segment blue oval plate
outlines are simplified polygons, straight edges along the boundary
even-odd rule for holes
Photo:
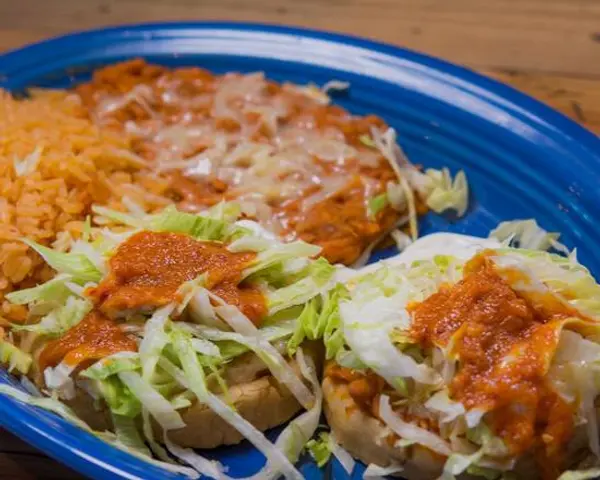
[[[597,275],[600,271],[600,250],[595,245],[600,236],[600,139],[563,116],[513,89],[459,67],[396,47],[357,38],[309,30],[252,24],[212,23],[138,25],[80,33],[43,42],[0,56],[0,87],[16,92],[30,86],[63,88],[85,80],[98,67],[136,56],[170,66],[197,65],[216,72],[239,71],[264,71],[272,80],[322,84],[333,78],[351,83],[349,93],[335,97],[335,102],[357,114],[376,113],[398,131],[399,140],[413,162],[434,167],[448,166],[466,171],[473,194],[468,214],[457,223],[431,214],[421,222],[422,232],[451,231],[485,236],[500,220],[535,217],[545,229],[562,232],[565,245],[578,248],[579,259]],[[135,458],[112,447],[51,414],[0,396],[0,424],[50,455],[93,478],[152,479],[182,478]],[[257,471],[265,460],[247,444],[215,450],[212,455],[227,465],[232,476],[247,476]],[[307,459],[299,465],[306,478],[322,478],[322,472]],[[340,466],[334,462],[330,478],[348,478]],[[0,370],[0,383],[16,383],[6,372]],[[362,478],[362,468],[358,468],[352,478]]]

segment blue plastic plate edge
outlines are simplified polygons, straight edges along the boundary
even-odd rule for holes
[[[264,23],[202,21],[200,22],[172,22],[129,24],[77,32],[51,38],[0,54],[0,79],[7,77],[19,70],[35,64],[41,59],[55,56],[61,48],[75,45],[84,45],[90,40],[104,37],[108,40],[127,38],[130,32],[145,32],[148,36],[148,40],[152,41],[153,35],[169,30],[219,29],[233,31],[245,31],[281,33],[304,37],[326,40],[337,43],[352,45],[402,58],[416,65],[420,65],[438,81],[471,93],[485,100],[540,129],[558,136],[565,140],[575,141],[589,149],[591,154],[600,162],[600,138],[565,115],[528,95],[517,90],[510,86],[478,73],[466,67],[461,66],[424,54],[393,45],[348,34],[334,33],[321,30]],[[85,50],[82,46],[77,51]]]
[[[131,31],[147,33],[151,42],[153,35],[166,31],[177,31],[201,29],[221,29],[225,31],[247,31],[281,33],[351,45],[401,58],[421,67],[424,73],[435,77],[436,81],[470,93],[503,110],[511,116],[517,118],[548,138],[555,147],[566,150],[577,150],[579,155],[583,154],[600,169],[600,138],[562,114],[511,87],[481,75],[471,70],[425,55],[387,44],[350,35],[332,33],[310,29],[254,23],[220,22],[166,22],[118,26],[74,33],[46,40],[0,55],[0,80],[38,63],[41,58],[56,57],[56,53],[77,45],[77,51],[85,50],[87,41],[102,39],[108,41],[126,39]],[[89,434],[71,425],[60,431],[52,429],[54,416],[46,412],[37,412],[33,417],[31,408],[0,394],[0,419],[0,425],[56,459],[65,463],[83,474],[96,478],[181,478],[162,469],[115,449]],[[9,378],[3,370],[0,374],[1,383],[10,383]]]

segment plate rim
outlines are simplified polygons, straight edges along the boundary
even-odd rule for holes
[[[327,40],[344,44],[349,44],[367,49],[390,54],[427,67],[432,71],[443,71],[450,74],[445,83],[457,84],[451,80],[461,79],[461,88],[479,96],[487,92],[494,94],[495,100],[504,100],[502,108],[508,111],[524,113],[538,126],[550,127],[557,133],[583,144],[596,159],[600,163],[600,137],[568,116],[526,93],[465,66],[448,61],[435,56],[386,42],[351,34],[304,27],[262,22],[222,21],[177,21],[128,23],[91,29],[77,30],[70,33],[54,36],[0,53],[0,79],[11,75],[11,71],[3,72],[5,66],[27,66],[23,59],[75,41],[110,35],[121,34],[131,31],[152,33],[167,29],[176,30],[202,30],[213,29],[278,33]],[[85,42],[81,42],[82,46],[78,51],[86,51]],[[487,102],[493,100],[486,97]]]
[[[512,114],[517,114],[537,130],[560,136],[552,138],[564,147],[573,142],[585,148],[588,158],[600,167],[600,138],[594,133],[555,109],[513,87],[479,73],[467,67],[458,65],[427,54],[387,43],[354,35],[302,27],[250,22],[216,21],[195,21],[191,22],[158,22],[126,24],[73,32],[44,39],[0,54],[0,79],[11,76],[11,71],[25,69],[35,64],[45,53],[76,42],[81,45],[76,51],[84,52],[90,48],[84,40],[105,38],[124,42],[135,38],[126,36],[127,32],[158,32],[166,29],[188,31],[213,29],[218,30],[279,33],[355,46],[405,59],[416,65],[424,66],[432,72],[444,72],[445,79],[436,78],[466,90],[483,99]],[[164,472],[163,477],[168,475],[165,471],[134,457],[125,462],[118,458],[111,464],[110,449],[104,459],[87,454],[79,447],[63,443],[65,433],[55,430],[45,432],[41,436],[39,426],[45,422],[27,411],[28,407],[0,394],[0,411],[18,410],[18,415],[0,416],[0,425],[57,460],[82,473],[97,478],[120,478],[124,479],[143,478],[138,476],[142,470],[134,469],[136,465],[153,472]],[[0,383],[5,383],[3,376],[4,368],[0,378]]]

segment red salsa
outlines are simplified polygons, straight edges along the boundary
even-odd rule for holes
[[[54,367],[62,361],[71,366],[83,367],[103,358],[122,351],[137,351],[137,345],[134,339],[125,334],[114,321],[97,311],[92,311],[78,324],[72,328],[60,338],[47,343],[40,355],[38,362],[41,371],[48,367]]]
[[[266,306],[264,296],[258,287],[245,284],[241,279],[242,272],[255,257],[254,253],[231,253],[222,243],[198,241],[185,234],[143,231],[133,235],[120,245],[109,261],[110,271],[108,275],[96,288],[91,289],[87,292],[95,301],[99,310],[112,317],[132,309],[146,309],[151,310],[165,305],[177,299],[177,291],[182,284],[203,274],[207,275],[205,287],[231,305],[235,305],[254,322],[258,323],[266,313]]]
[[[480,408],[490,412],[488,418],[492,428],[505,442],[513,454],[518,455],[531,449],[535,451],[545,478],[557,478],[565,445],[569,440],[573,430],[573,406],[568,404],[554,391],[545,377],[558,342],[561,327],[565,319],[578,314],[567,307],[558,306],[553,298],[540,298],[535,302],[521,296],[501,277],[492,261],[484,254],[480,254],[466,265],[464,279],[452,286],[445,286],[421,303],[411,306],[412,319],[411,334],[415,341],[425,347],[433,346],[448,347],[459,363],[459,368],[449,387],[452,398],[464,404],[467,409]]]

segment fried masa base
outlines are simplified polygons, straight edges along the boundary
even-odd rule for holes
[[[368,415],[361,410],[350,395],[347,384],[333,381],[329,376],[323,379],[324,409],[327,420],[336,439],[351,455],[366,464],[374,464],[384,467],[389,466],[394,463],[402,464],[404,468],[398,475],[409,480],[431,480],[439,477],[442,472],[445,458],[417,445],[407,448],[396,447],[385,439],[391,431],[379,420],[372,416]]]
[[[361,410],[350,395],[347,384],[335,381],[325,375],[322,383],[324,398],[324,412],[330,427],[338,443],[354,457],[366,464],[374,464],[385,467],[395,463],[403,465],[403,470],[396,475],[409,480],[432,480],[441,476],[446,458],[422,446],[415,445],[405,448],[395,446],[385,439],[391,431],[381,421]],[[565,454],[567,469],[574,467],[589,454],[585,424],[577,426]],[[519,479],[536,480],[540,478],[540,471],[532,454],[520,458],[512,471]],[[464,473],[456,477],[461,480],[478,480],[482,478]],[[600,419],[600,407],[596,407],[597,414]]]
[[[229,398],[239,414],[257,428],[262,431],[282,424],[289,420],[303,408],[285,386],[280,385],[268,371],[265,365],[254,354],[250,353],[241,356],[228,367],[225,379],[229,386]],[[169,432],[169,438],[179,446],[203,449],[215,448],[222,445],[230,445],[240,443],[244,438],[237,430],[216,414],[207,405],[196,402],[188,408],[179,412],[187,427]],[[106,405],[96,410],[92,397],[80,390],[75,399],[67,402],[77,415],[95,430],[112,430],[109,411]],[[319,373],[322,368],[322,346],[317,343],[306,343],[303,351],[313,359]],[[162,439],[161,428],[154,422],[154,432],[157,439]],[[300,375],[300,370],[296,360],[290,360],[289,365]],[[227,401],[226,395],[218,394],[223,401]]]

